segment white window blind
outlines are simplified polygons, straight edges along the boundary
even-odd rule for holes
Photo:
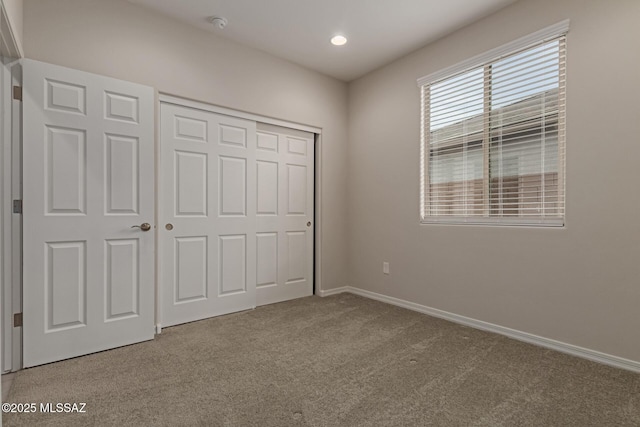
[[[552,34],[546,29],[538,40],[528,37],[515,42],[518,46],[508,51],[503,47],[499,49],[501,54],[448,74],[438,73],[437,78],[421,78],[422,104],[421,217],[424,222],[491,223],[527,225],[564,225],[565,103],[565,25]]]

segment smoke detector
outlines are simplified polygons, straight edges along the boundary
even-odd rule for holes
[[[223,30],[226,26],[228,22],[226,18],[217,16],[212,16],[208,18],[208,21],[216,28],[220,30]]]

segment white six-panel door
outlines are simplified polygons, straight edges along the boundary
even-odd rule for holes
[[[255,170],[255,122],[163,103],[161,107],[161,173],[162,177],[160,237],[161,241],[160,276],[162,291],[162,326],[169,326],[255,307],[255,235],[256,231],[255,200],[256,183]]]
[[[131,227],[147,223],[154,224],[154,197],[153,90],[148,87],[25,59],[23,66],[23,177],[24,198],[23,353],[25,367],[32,366],[150,339],[154,337],[154,232]]]
[[[314,135],[307,132],[258,123],[256,144],[257,198],[257,219],[256,290],[257,306],[313,295],[313,235]]]

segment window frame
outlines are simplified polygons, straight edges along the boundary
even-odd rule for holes
[[[566,49],[566,36],[569,29],[569,20],[565,20],[459,63],[418,79],[418,86],[420,90],[420,112],[421,116],[420,143],[420,203],[419,210],[421,224],[471,224],[480,225],[564,227],[566,222],[566,177],[565,173],[566,149],[566,78],[559,86],[558,98],[560,103],[558,110],[558,151],[564,155],[558,157],[558,200],[562,200],[562,216],[546,217],[490,216],[490,194],[489,162],[490,142],[490,126],[483,126],[482,134],[483,168],[483,216],[429,216],[428,198],[429,184],[429,145],[428,137],[430,130],[430,85],[448,78],[475,69],[482,69],[483,73],[491,72],[491,65],[503,58],[556,39],[562,38],[560,49]],[[483,108],[484,123],[488,123],[491,112],[490,99],[491,84],[483,86],[484,97]]]

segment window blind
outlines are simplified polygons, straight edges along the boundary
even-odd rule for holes
[[[565,101],[566,62],[565,33],[539,41],[453,74],[422,84],[422,171],[421,218],[427,222],[453,222],[540,225],[562,225],[564,221]]]

